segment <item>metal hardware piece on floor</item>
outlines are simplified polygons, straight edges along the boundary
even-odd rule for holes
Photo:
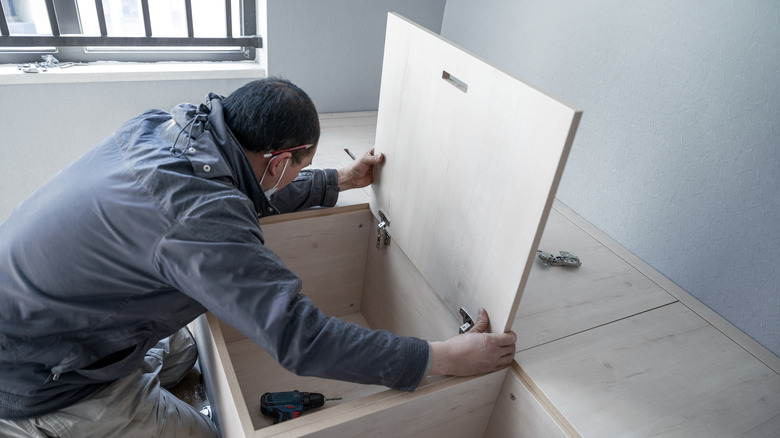
[[[560,256],[555,256],[549,253],[537,249],[537,254],[539,258],[545,265],[553,266],[577,267],[581,266],[581,262],[578,256],[576,256],[566,251],[559,251]]]

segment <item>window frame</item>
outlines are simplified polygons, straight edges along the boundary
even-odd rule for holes
[[[258,49],[263,48],[263,38],[257,35],[257,6],[255,0],[239,0],[241,27],[242,36],[233,37],[231,0],[225,0],[226,37],[194,37],[191,0],[184,0],[187,20],[187,37],[154,37],[151,25],[148,0],[140,0],[146,36],[138,37],[112,36],[108,34],[101,0],[95,0],[101,36],[86,36],[82,33],[76,0],[44,0],[52,30],[52,35],[11,35],[3,6],[0,2],[0,64],[40,62],[42,56],[53,55],[61,62],[126,61],[131,62],[188,61],[256,61]]]

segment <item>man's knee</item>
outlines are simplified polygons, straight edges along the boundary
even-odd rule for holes
[[[196,363],[198,356],[197,348],[194,339],[188,329],[184,327],[169,337],[160,341],[148,354],[160,355],[162,358],[162,367],[158,376],[160,381],[160,385],[164,388],[169,388],[174,386],[181,381]]]

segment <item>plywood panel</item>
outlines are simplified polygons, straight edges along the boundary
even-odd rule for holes
[[[358,157],[371,149],[374,145],[377,112],[355,112],[357,113],[320,114],[321,135],[318,148],[312,164],[313,168],[330,168],[337,169],[345,167],[353,160],[345,151],[346,148],[354,157]],[[364,189],[355,189],[339,193],[338,206],[369,202],[368,188]]]
[[[242,393],[232,363],[229,357],[227,346],[222,335],[220,322],[213,314],[208,313],[199,317],[188,326],[197,342],[199,356],[198,360],[203,373],[209,399],[217,425],[223,438],[234,438],[251,436],[253,429],[250,416],[245,404],[241,403]]]
[[[520,376],[514,369],[510,367],[498,397],[487,429],[484,438],[504,438],[508,437],[521,438],[570,438],[566,432],[545,409],[541,403],[535,399],[532,393],[523,383]]]
[[[555,202],[555,208],[591,236],[657,284],[682,303],[737,343],[780,375],[780,358],[754,340],[671,281],[638,257],[627,250],[601,231],[578,215],[563,203]]]
[[[296,389],[308,392],[316,392],[324,394],[327,398],[342,397],[342,401],[330,401],[317,411],[322,411],[336,407],[350,400],[357,400],[366,396],[389,390],[385,387],[376,385],[362,385],[349,382],[313,377],[297,376],[282,368],[271,355],[250,340],[245,338],[226,344],[230,359],[236,374],[238,383],[243,393],[243,403],[247,407],[254,429],[264,428],[273,425],[273,419],[262,415],[260,411],[260,396],[266,392],[288,391]],[[341,317],[345,320],[364,326],[368,325],[359,313]]]
[[[349,150],[353,157],[357,157],[370,150],[374,145],[376,129],[377,112],[365,112],[330,114],[320,114],[321,135],[318,152],[327,151],[336,159],[333,166],[319,166],[316,156],[314,164],[320,167],[330,167],[334,168],[345,167],[354,159],[344,150]]]
[[[392,13],[389,18],[377,126],[376,149],[386,155],[386,162],[377,172],[371,205],[375,216],[380,209],[389,216],[391,234],[456,316],[461,305],[474,312],[480,307],[488,309],[495,331],[508,330],[512,325],[519,298],[565,163],[581,113],[478,59],[434,34]]]
[[[369,232],[371,216],[366,208],[351,211],[346,208],[329,209],[327,215],[320,214],[321,210],[315,210],[316,214],[305,213],[301,214],[284,215],[261,221],[267,247],[273,251],[280,257],[287,267],[300,276],[303,282],[303,293],[310,297],[316,306],[329,316],[348,315],[359,311],[366,257],[366,243],[369,239]]]
[[[287,437],[293,436],[348,438],[379,437],[438,437],[469,438],[483,436],[506,370],[487,375],[469,378],[454,378],[418,389],[413,393],[394,392],[394,396],[387,397],[385,392],[350,404],[344,404],[339,412],[327,411],[310,414],[307,418],[312,421],[288,421],[257,435]]]
[[[780,376],[679,302],[518,353],[516,359],[535,385],[571,423],[583,437],[732,437],[736,436],[775,437],[780,429]]]
[[[565,217],[554,207],[549,217],[539,248],[556,256],[560,250],[568,251],[580,257],[582,265],[577,268],[545,266],[538,258],[533,264],[513,329],[518,335],[517,349],[522,350],[573,334],[674,302],[675,298],[632,266]]]
[[[396,243],[391,240],[391,245],[378,252],[373,241],[368,243],[364,291],[361,310],[366,319],[372,327],[386,330],[398,334],[417,337],[431,341],[442,341],[456,335],[462,322],[449,313],[441,299],[435,292]],[[376,227],[376,221],[372,220],[372,226]]]

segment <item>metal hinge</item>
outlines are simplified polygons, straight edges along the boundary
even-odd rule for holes
[[[463,321],[463,324],[459,328],[459,333],[461,334],[466,332],[470,330],[475,324],[473,319],[468,312],[462,306],[459,311]]]
[[[390,222],[381,210],[378,213],[380,217],[380,221],[377,227],[377,241],[376,245],[377,249],[381,248],[383,243],[385,246],[389,246],[391,238],[390,234],[387,229],[390,224]]]
[[[556,266],[577,267],[581,266],[581,260],[576,256],[566,251],[559,251],[560,256],[555,256],[549,253],[537,249],[537,254],[539,258],[545,265],[552,266]]]

